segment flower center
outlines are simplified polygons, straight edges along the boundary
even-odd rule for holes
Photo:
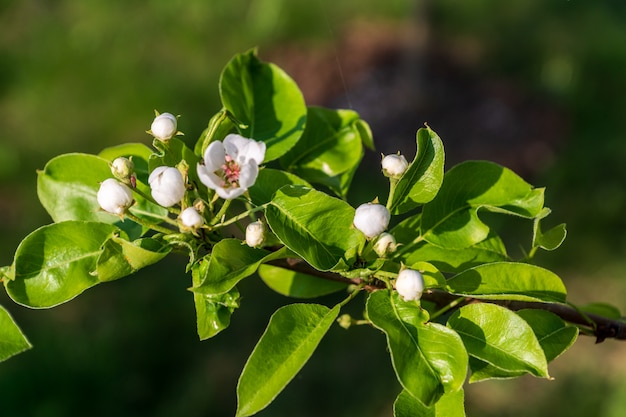
[[[238,163],[234,161],[232,157],[226,154],[224,163],[221,167],[220,171],[216,172],[224,181],[222,186],[226,188],[239,188],[239,181],[238,183],[241,168]]]

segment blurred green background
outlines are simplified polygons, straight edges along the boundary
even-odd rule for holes
[[[451,1],[373,0],[218,0],[156,1],[86,0],[2,0],[0,10],[0,265],[10,265],[15,248],[28,232],[51,221],[36,199],[36,173],[51,158],[64,152],[97,152],[104,147],[127,142],[151,143],[146,131],[156,109],[182,115],[178,125],[192,144],[218,107],[217,83],[220,70],[231,56],[258,45],[261,57],[279,64],[298,81],[309,103],[353,108],[371,123],[379,152],[414,154],[414,132],[426,121],[444,139],[448,167],[465,159],[489,159],[511,167],[535,185],[547,187],[547,205],[554,210],[552,223],[568,222],[569,238],[557,252],[540,255],[539,261],[563,276],[573,302],[607,301],[626,309],[626,163],[626,3],[619,0],[596,1],[484,0]],[[69,303],[51,310],[32,311],[13,304],[3,292],[0,301],[14,316],[36,348],[0,365],[0,414],[4,416],[233,416],[237,376],[275,307],[286,301],[252,278],[242,284],[243,306],[234,316],[229,330],[206,342],[197,341],[189,277],[183,273],[183,257],[146,270],[135,276],[94,288]],[[626,405],[626,345],[611,340],[599,345],[582,336],[574,347],[550,367],[554,382],[529,378],[481,383],[466,388],[468,416],[622,416]],[[391,404],[399,388],[391,370],[383,335],[364,326],[346,331],[335,325],[308,365],[261,416],[391,416]],[[379,153],[370,153],[358,175],[351,199],[355,204],[385,193],[385,181],[379,173]]]

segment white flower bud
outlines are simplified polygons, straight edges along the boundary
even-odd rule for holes
[[[164,141],[171,139],[177,132],[177,118],[173,115],[169,113],[162,113],[155,117],[154,121],[152,122],[151,127],[150,133],[157,139]]]
[[[389,154],[391,155],[384,156],[381,163],[383,172],[385,176],[393,178],[398,178],[402,176],[407,169],[409,164],[404,156],[400,154]]]
[[[124,157],[117,157],[111,164],[111,171],[114,176],[122,181],[127,184],[131,182],[131,178],[134,174],[134,166],[133,162],[129,159]]]
[[[376,253],[379,257],[383,257],[390,253],[395,252],[397,245],[394,236],[389,233],[384,232],[379,235],[374,244],[373,248]]]
[[[102,209],[110,213],[120,215],[124,213],[133,203],[133,198],[131,189],[127,186],[112,178],[109,178],[102,182],[97,193],[97,201]]]
[[[259,247],[264,243],[265,239],[265,227],[262,222],[257,220],[257,221],[250,223],[246,228],[246,244],[251,247]]]
[[[186,189],[182,175],[178,169],[171,167],[161,166],[154,169],[150,175],[148,181],[151,188],[151,192],[152,196],[157,203],[164,207],[170,207],[180,202],[185,194]]]
[[[359,230],[368,238],[373,238],[375,237],[387,229],[390,219],[390,214],[386,207],[382,205],[373,203],[366,203],[361,205],[356,209],[353,224]]]
[[[180,213],[180,218],[182,225],[188,228],[195,229],[201,227],[205,222],[205,220],[198,212],[194,207],[189,207],[184,210]]]
[[[402,269],[398,275],[395,285],[397,292],[405,301],[418,300],[421,298],[425,285],[422,274],[416,270],[408,269]]]

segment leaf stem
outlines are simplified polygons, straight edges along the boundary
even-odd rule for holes
[[[242,213],[223,222],[216,224],[212,227],[214,229],[224,227],[228,225],[232,224],[247,217],[251,214],[255,212],[260,211],[265,209],[269,203],[268,203],[252,208]]]
[[[125,216],[136,223],[149,228],[155,231],[160,232],[166,234],[170,234],[174,232],[174,230],[155,224],[149,223],[127,211],[126,210]]]

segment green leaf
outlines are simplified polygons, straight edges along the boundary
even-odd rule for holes
[[[391,202],[388,206],[391,214],[402,214],[430,201],[436,196],[442,184],[444,175],[444,149],[440,137],[428,127],[419,129],[416,136],[417,144],[417,151],[414,159],[396,185],[393,193],[390,197]]]
[[[197,174],[196,166],[200,162],[200,158],[181,140],[176,137],[174,137],[165,142],[155,139],[154,144],[161,153],[154,153],[150,156],[149,163],[149,168],[150,172],[160,166],[176,167],[184,160],[189,169],[188,172],[189,181],[197,184],[201,183]]]
[[[455,392],[447,393],[443,394],[437,403],[430,407],[427,407],[405,390],[401,392],[394,403],[394,417],[465,417],[464,402],[464,391],[461,389]]]
[[[15,280],[5,282],[6,291],[12,299],[19,304],[34,308],[52,307],[70,300],[89,288],[99,283],[96,273],[97,262],[102,252],[102,245],[118,231],[115,226],[103,223],[75,221],[67,221],[41,227],[27,236],[17,248],[14,259]]]
[[[124,277],[161,260],[170,252],[171,246],[167,245],[160,241],[150,238],[139,239],[132,242],[119,237],[113,236],[103,244],[102,251],[97,262],[97,275],[100,282],[111,281]]]
[[[316,269],[326,271],[343,262],[349,265],[355,260],[358,248],[364,244],[365,240],[364,235],[352,226],[355,210],[350,205],[343,201],[307,187],[287,185],[278,190],[266,211],[266,219],[272,230],[282,242]]]
[[[0,306],[0,361],[4,361],[11,357],[31,348],[32,346],[13,319],[9,313],[4,307]]]
[[[236,121],[240,123],[238,127],[243,136],[259,141],[265,142],[267,146],[265,157],[265,162],[271,161],[283,155],[296,144],[304,130],[306,119],[306,106],[302,95],[296,83],[281,69],[273,64],[260,61],[253,50],[246,53],[237,55],[227,64],[220,77],[219,86],[222,103]]]
[[[503,307],[486,303],[477,303],[464,306],[452,314],[448,321],[448,326],[459,334],[470,356],[479,361],[469,361],[472,372],[470,382],[476,382],[483,379],[509,377],[529,373],[536,376],[548,378],[547,362],[542,348],[530,325],[517,314]]]
[[[547,362],[551,362],[567,350],[576,341],[578,334],[578,328],[572,325],[567,324],[559,317],[553,313],[544,310],[530,309],[523,309],[516,313],[525,320],[530,325],[542,348],[546,357]]]
[[[416,303],[404,302],[395,291],[381,290],[370,294],[367,303],[367,314],[373,325],[383,331],[386,335],[394,369],[403,388],[425,405],[430,406],[438,401],[444,392],[453,392],[460,389],[466,377],[468,356],[459,335],[442,325],[427,322],[428,316]]]
[[[490,228],[480,220],[478,214],[480,209],[528,218],[533,218],[539,215],[542,210],[544,189],[535,189],[510,170],[490,162],[480,161],[469,161],[456,166],[446,173],[442,187],[436,197],[429,203],[424,205],[421,218],[421,230],[425,239],[435,245],[451,249],[464,249],[484,240],[489,234]]]
[[[238,406],[236,416],[241,417],[253,415],[269,405],[306,363],[338,315],[340,306],[335,306],[332,310],[322,305],[310,304],[292,304],[280,308],[272,316],[267,328],[249,358],[240,377],[237,388]]]
[[[614,320],[618,320],[622,318],[621,311],[616,307],[612,305],[606,303],[598,302],[593,302],[578,307],[578,309],[583,311],[585,313],[595,314],[601,316]]]
[[[440,271],[433,265],[427,262],[419,261],[412,264],[409,264],[409,268],[418,271],[422,274],[424,281],[425,288],[446,288],[446,279]]]
[[[221,141],[230,133],[234,132],[234,124],[228,116],[228,112],[226,110],[222,110],[215,114],[210,120],[207,128],[203,131],[194,148],[194,153],[203,156],[206,149],[210,143],[217,140]]]
[[[241,280],[255,273],[260,264],[274,259],[278,259],[287,256],[288,251],[284,248],[272,253],[263,249],[249,247],[240,240],[236,239],[223,239],[214,246],[212,250],[206,271],[206,275],[202,277],[199,285],[195,285],[191,290],[196,293],[216,295],[225,293],[231,290]]]
[[[560,224],[552,228],[545,232],[541,230],[540,222],[552,212],[549,208],[544,208],[540,214],[535,219],[533,230],[533,235],[532,244],[533,248],[538,247],[550,251],[557,249],[565,239],[567,232],[565,224]]]
[[[345,198],[352,178],[364,154],[361,135],[362,127],[357,124],[360,120],[359,115],[351,110],[337,110],[318,107],[308,107],[306,127],[298,143],[286,154],[279,160],[282,166],[313,183],[321,184],[327,187],[339,196]]]
[[[302,185],[310,188],[310,185],[306,181],[291,173],[280,170],[264,168],[259,171],[259,174],[255,183],[248,191],[251,199],[254,204],[259,206],[270,202],[276,191],[285,185]]]
[[[328,280],[302,273],[282,268],[269,265],[261,265],[258,272],[263,281],[273,290],[283,295],[298,298],[313,298],[333,293],[347,288],[347,284],[340,282]]]
[[[566,299],[566,289],[560,278],[553,272],[531,264],[508,262],[497,262],[479,266],[465,271],[449,279],[448,284],[449,291],[456,294],[471,296],[475,298],[490,299],[502,299],[528,301],[559,302],[564,303]]]
[[[194,302],[196,311],[197,325],[197,330],[200,340],[205,340],[214,336],[226,328],[230,325],[230,318],[233,313],[239,306],[240,295],[238,289],[235,287],[226,293],[214,295],[194,293]],[[207,258],[194,264],[192,271],[193,286],[199,285],[206,275],[209,262]]]

